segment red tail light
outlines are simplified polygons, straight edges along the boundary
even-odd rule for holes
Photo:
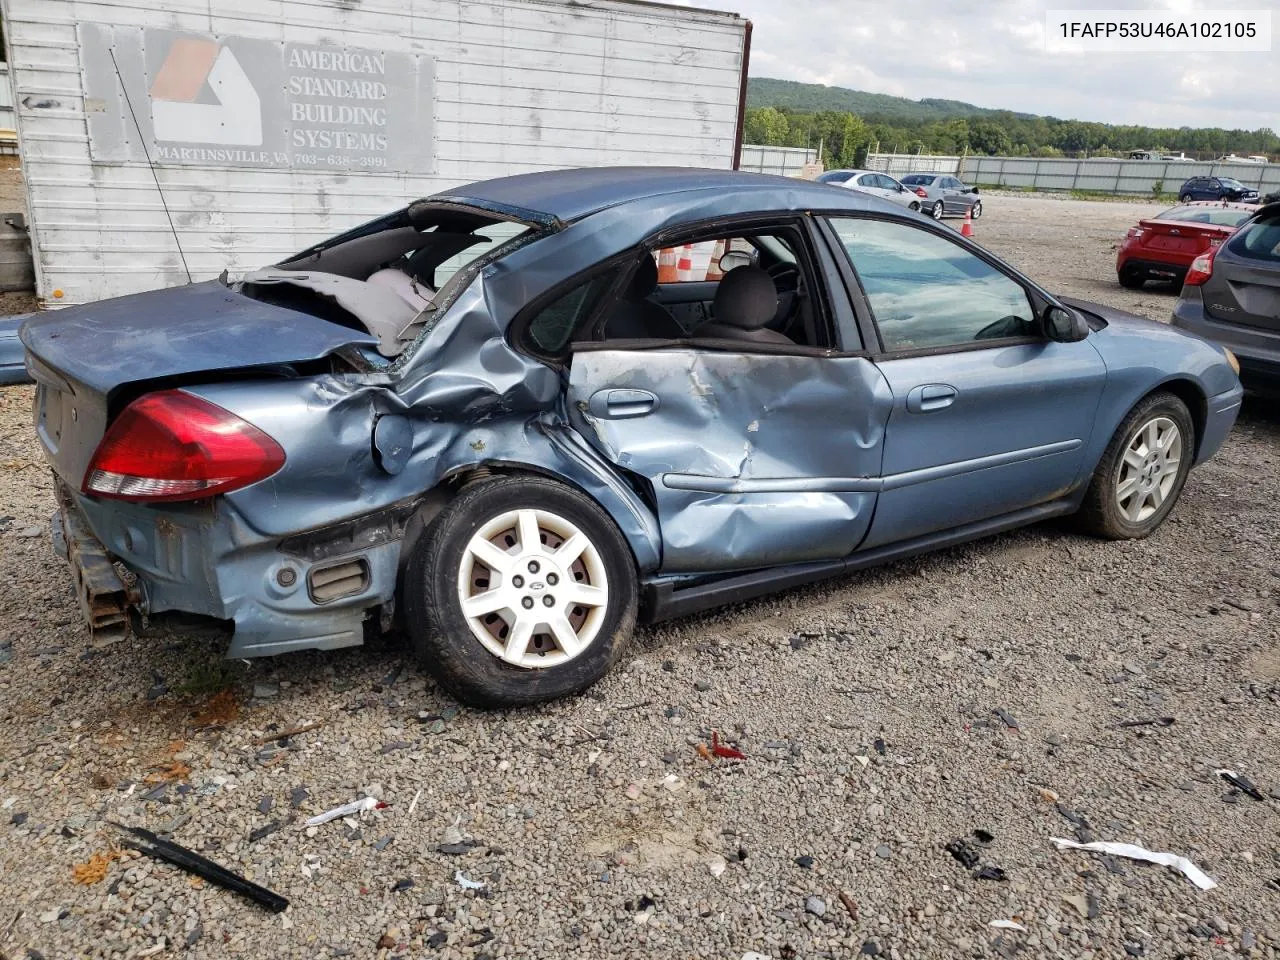
[[[149,394],[131,403],[109,427],[92,459],[83,484],[83,492],[97,496],[135,501],[174,501],[202,499],[241,488],[274,474],[285,462],[284,452],[277,442],[256,427],[215,404],[177,389]]]
[[[1134,238],[1132,239],[1140,238],[1144,232],[1141,227],[1131,227],[1127,233],[1127,238]]]
[[[1192,261],[1184,280],[1184,286],[1195,286],[1204,284],[1212,275],[1214,256],[1218,247],[1215,246]]]
[[[916,195],[922,198],[927,198],[928,194],[927,190],[922,187],[916,187],[914,191]]]

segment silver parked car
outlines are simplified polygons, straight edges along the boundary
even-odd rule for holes
[[[977,186],[968,186],[954,176],[934,173],[917,173],[904,176],[901,181],[919,200],[921,210],[939,221],[946,215],[964,216],[969,210],[973,219],[979,218],[983,210]]]
[[[915,211],[922,210],[922,203],[916,195],[897,180],[889,175],[873,171],[859,170],[837,170],[827,172],[817,177],[819,181],[856,190],[884,198]]]

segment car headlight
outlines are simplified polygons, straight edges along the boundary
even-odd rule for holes
[[[1222,347],[1223,352],[1228,363],[1238,377],[1240,373],[1240,365],[1238,360],[1234,353],[1226,347]]]

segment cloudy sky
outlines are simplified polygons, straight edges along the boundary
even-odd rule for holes
[[[736,12],[754,21],[750,74],[818,83],[920,99],[927,97],[956,99],[984,106],[1086,120],[1166,126],[1213,126],[1280,130],[1280,41],[1273,39],[1270,53],[1045,53],[1045,12],[1050,9],[1095,9],[1108,5],[1108,0],[1085,4],[1074,0],[812,0],[681,0],[689,5]],[[1110,8],[1165,10],[1201,15],[1208,10],[1273,9],[1273,34],[1280,26],[1280,3],[1267,0],[1110,0]]]

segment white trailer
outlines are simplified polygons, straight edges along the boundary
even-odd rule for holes
[[[334,233],[421,197],[463,182],[535,170],[614,164],[734,167],[739,152],[751,23],[733,14],[622,0],[2,0],[38,292],[44,306],[81,303],[267,265]]]

